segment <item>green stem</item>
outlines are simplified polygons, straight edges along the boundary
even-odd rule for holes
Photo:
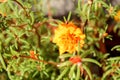
[[[6,70],[6,65],[2,55],[0,51],[0,60],[2,65],[5,70]]]
[[[4,69],[6,70],[7,67],[6,66],[5,62],[1,53],[3,52],[1,52],[2,50],[2,43],[0,41],[0,61]]]

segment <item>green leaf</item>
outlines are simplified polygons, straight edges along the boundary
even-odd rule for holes
[[[30,13],[31,21],[31,26],[34,22],[34,16],[33,12]]]
[[[8,45],[11,41],[13,38],[11,37],[9,37],[5,39],[5,44],[7,44]]]
[[[64,18],[64,22],[67,22],[67,20],[64,15],[63,20]]]
[[[72,56],[72,54],[63,54],[58,57],[60,58],[67,58]]]
[[[87,13],[87,18],[89,22],[90,16],[90,12],[91,8],[89,7],[88,6]]]
[[[12,46],[10,46],[10,51],[12,55],[17,55],[15,56],[19,55],[17,51],[13,50]]]
[[[116,50],[120,51],[120,45],[118,45],[114,46],[111,50],[112,51],[116,49]]]
[[[116,76],[112,76],[113,80],[117,80]]]
[[[107,53],[105,54],[104,54],[102,58],[106,58],[111,54]]]
[[[14,45],[17,50],[18,48],[18,43],[16,39],[14,42]]]
[[[76,80],[79,80],[80,78],[80,67],[81,66],[77,65],[77,69]]]
[[[0,51],[0,61],[4,69],[6,70],[7,67],[6,66],[5,62],[1,53]]]
[[[62,80],[62,77],[66,74],[69,69],[69,67],[66,67],[58,77],[56,80]]]
[[[46,77],[49,77],[49,74],[45,71],[42,72],[44,73]]]
[[[105,78],[109,75],[110,75],[113,70],[114,69],[110,69],[106,71],[103,75],[101,80],[107,80]]]
[[[59,68],[70,65],[72,63],[70,61],[66,61],[64,62],[59,64],[58,66]]]
[[[18,31],[18,36],[19,38],[23,36],[25,33],[23,30],[19,32]]]
[[[96,12],[98,9],[98,3],[96,2],[94,3],[95,9]]]
[[[78,11],[81,11],[81,0],[78,0]]]
[[[120,75],[119,75],[115,78],[118,80],[120,80]]]
[[[55,27],[59,25],[53,22],[51,22],[50,25]]]
[[[91,49],[84,51],[81,55],[80,54],[81,58],[83,58],[94,52],[94,50],[92,49]]]
[[[82,61],[85,62],[90,62],[96,64],[100,67],[101,67],[101,64],[97,61],[93,59],[89,58],[83,58]]]
[[[13,0],[8,0],[8,4],[10,8],[14,11],[14,7],[12,1]]]
[[[26,45],[30,45],[27,41],[23,39],[19,39],[20,42]]]
[[[107,70],[112,67],[111,65],[107,65],[104,69],[105,70]]]
[[[104,1],[100,0],[96,0],[96,2],[99,4],[100,3],[106,8],[110,7],[108,5],[108,3],[107,5]]]
[[[72,77],[74,73],[75,67],[76,69],[76,64],[72,65],[72,67],[70,68],[70,72],[69,73],[70,77]]]
[[[108,61],[119,60],[120,60],[120,59],[119,55],[118,57],[114,57],[107,59]]]
[[[71,17],[71,13],[72,15],[71,10],[68,15],[67,20],[69,22]]]
[[[6,70],[6,68],[7,68],[3,57],[1,51],[2,53],[2,43],[0,41],[0,61],[4,69]]]
[[[90,79],[90,80],[94,80],[92,79],[92,75],[90,71],[90,70],[86,65],[82,64],[83,69],[86,71]]]
[[[87,76],[85,76],[85,80],[88,80],[89,77]]]
[[[85,15],[87,10],[88,10],[88,4],[84,4],[83,10],[82,11],[83,15]]]

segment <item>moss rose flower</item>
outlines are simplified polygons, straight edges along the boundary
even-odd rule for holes
[[[81,47],[79,48],[82,48],[84,43],[85,35],[86,34],[83,34],[80,28],[79,29],[76,25],[75,26],[73,22],[68,22],[70,23],[65,23],[59,24],[58,28],[55,29],[55,34],[53,40],[53,42],[57,44],[59,48],[60,55],[64,53],[65,52],[73,53],[73,52],[78,50],[79,46]],[[81,45],[78,45],[79,44]]]

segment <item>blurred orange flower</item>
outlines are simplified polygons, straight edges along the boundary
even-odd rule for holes
[[[120,21],[120,10],[118,11],[117,12],[117,13],[114,17],[115,21],[118,21],[116,22]]]
[[[82,61],[80,57],[78,56],[76,56],[69,59],[69,61],[73,64],[80,63]]]
[[[73,22],[68,22],[70,23],[65,23],[59,24],[58,28],[55,29],[55,34],[53,40],[53,42],[57,44],[59,48],[60,55],[64,53],[65,52],[73,53],[73,52],[78,50],[79,47],[82,48],[84,43],[85,36],[86,35],[82,33],[81,29],[76,26],[75,26]]]
[[[0,2],[7,2],[7,0],[0,0]]]
[[[30,53],[30,58],[34,59],[38,59],[34,51],[31,50]]]

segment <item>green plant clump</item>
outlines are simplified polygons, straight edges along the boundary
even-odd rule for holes
[[[51,15],[52,10],[49,5],[49,0],[46,5],[49,7],[48,16],[45,14],[44,7],[44,0],[0,0],[0,79],[3,80],[120,80],[120,57],[118,56],[114,57],[110,57],[110,53],[106,52],[105,44],[106,40],[112,40],[112,36],[108,33],[110,25],[108,21],[111,18],[114,24],[112,29],[115,33],[120,34],[120,9],[119,5],[112,6],[109,0],[78,0],[74,10],[69,12],[68,16],[63,18],[65,20],[57,19],[53,18],[52,13]],[[120,51],[120,46],[119,44],[110,49],[113,50]]]

